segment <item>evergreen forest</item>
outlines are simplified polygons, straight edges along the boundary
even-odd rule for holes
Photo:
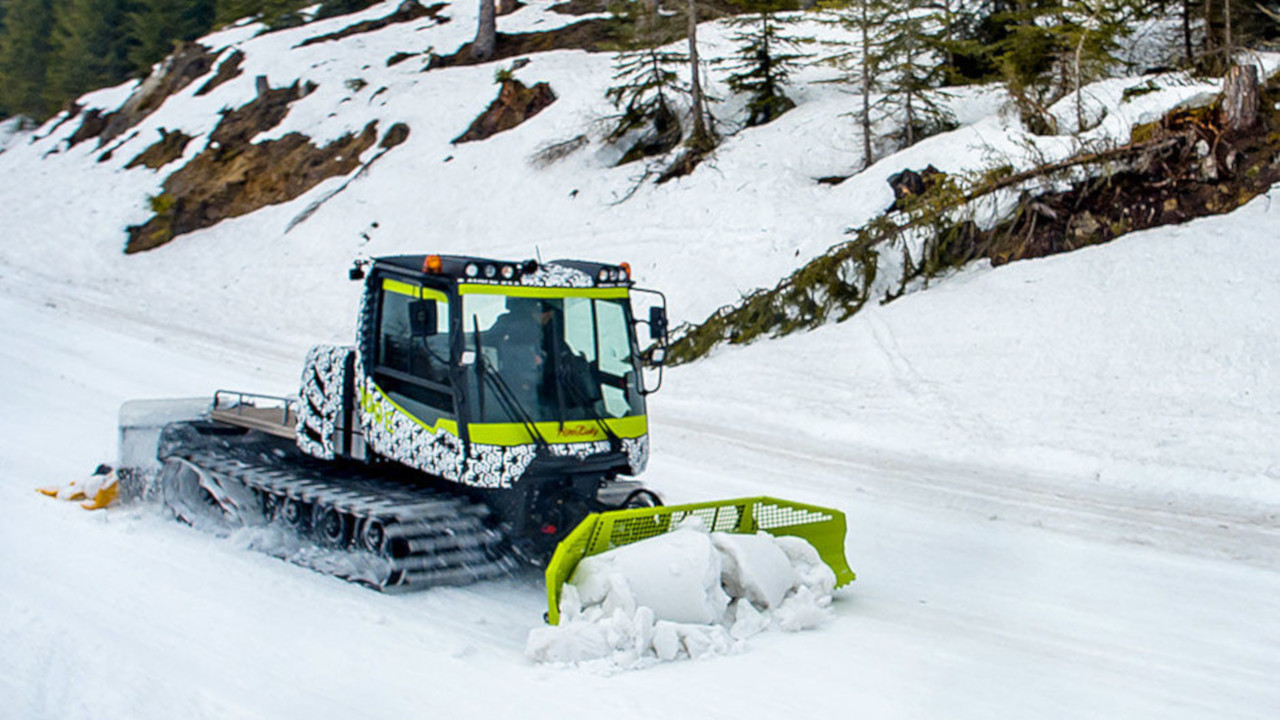
[[[617,52],[618,86],[610,93],[620,111],[617,135],[652,122],[655,148],[669,147],[683,134],[673,127],[672,95],[687,94],[674,69],[688,60],[688,55],[670,47],[694,26],[683,19],[729,18],[742,51],[728,61],[730,91],[749,95],[750,125],[768,122],[793,106],[786,94],[786,78],[799,63],[823,63],[838,67],[862,100],[854,115],[868,131],[873,117],[891,114],[900,120],[900,146],[947,127],[950,121],[940,101],[949,85],[1002,81],[1030,127],[1048,121],[1047,107],[1085,84],[1118,70],[1118,51],[1136,26],[1159,18],[1169,27],[1167,67],[1220,76],[1237,50],[1269,43],[1280,37],[1280,0],[822,0],[664,0],[599,1],[615,18],[613,33],[625,38]],[[363,9],[375,0],[326,0],[317,7],[307,0],[0,0],[0,118],[21,115],[43,122],[83,93],[146,75],[178,46],[243,17],[257,17],[268,31]],[[852,40],[846,47],[819,43],[791,29],[803,9],[820,14],[822,21],[843,24]]]
[[[316,4],[311,0],[0,0],[0,118],[21,115],[42,121],[62,109],[70,101],[87,92],[148,75],[153,65],[168,56],[179,43],[193,40],[216,28],[245,17],[257,17],[270,29],[302,24],[301,9]],[[349,13],[371,5],[376,0],[326,0],[315,14],[317,18]]]

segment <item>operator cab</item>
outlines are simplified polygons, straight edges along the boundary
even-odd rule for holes
[[[466,485],[506,489],[543,476],[584,476],[583,483],[602,483],[619,475],[639,475],[647,458],[646,395],[630,299],[634,289],[628,266],[575,261],[507,262],[468,256],[427,255],[378,258],[366,274],[358,266],[352,277],[367,281],[356,373],[364,439],[374,453]],[[395,437],[413,435],[412,443]]]

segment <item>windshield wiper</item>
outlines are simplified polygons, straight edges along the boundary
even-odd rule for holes
[[[489,381],[499,402],[507,413],[521,423],[530,434],[536,445],[550,453],[549,444],[539,430],[526,409],[497,370],[489,367],[483,352],[482,342],[478,326],[478,321],[473,315],[474,343],[478,380],[477,384],[479,399],[480,418],[484,418],[484,383]]]

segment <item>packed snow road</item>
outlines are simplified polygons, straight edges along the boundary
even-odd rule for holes
[[[289,392],[302,354],[230,327],[154,328],[62,291],[51,293],[8,276],[0,287],[0,375],[6,380],[0,427],[0,718],[55,718],[520,716],[557,719],[604,707],[614,716],[858,716],[880,718],[1272,718],[1280,702],[1280,560],[1277,556],[1276,331],[1238,338],[1245,351],[1215,351],[1262,324],[1279,291],[1249,275],[1277,267],[1270,247],[1235,237],[1222,288],[1166,309],[1183,317],[1125,324],[1134,298],[1157,290],[1136,281],[1079,287],[1102,266],[1122,261],[1141,278],[1142,241],[970,276],[814,334],[721,353],[705,363],[673,371],[653,406],[654,458],[645,480],[675,501],[768,493],[840,507],[849,517],[848,557],[860,580],[837,595],[834,617],[815,631],[756,635],[738,654],[617,674],[532,664],[523,654],[527,633],[541,622],[544,598],[540,574],[531,570],[501,581],[398,597],[379,595],[181,527],[145,505],[92,513],[36,495],[34,486],[81,477],[114,454],[116,409],[124,398],[203,395],[223,387]],[[1165,265],[1186,257],[1161,280],[1186,288],[1209,248],[1166,236]],[[1034,301],[1010,304],[1010,287],[1037,285]],[[948,313],[982,316],[976,330]],[[1085,316],[1058,311],[1070,299]]]

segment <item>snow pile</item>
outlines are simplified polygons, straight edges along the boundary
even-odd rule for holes
[[[598,664],[610,668],[633,669],[682,658],[696,659],[738,651],[743,640],[771,628],[794,631],[815,627],[828,617],[836,578],[809,543],[796,537],[710,533],[694,519],[673,532],[584,559],[562,591],[559,625],[534,629],[527,638],[526,655],[536,662]]]

